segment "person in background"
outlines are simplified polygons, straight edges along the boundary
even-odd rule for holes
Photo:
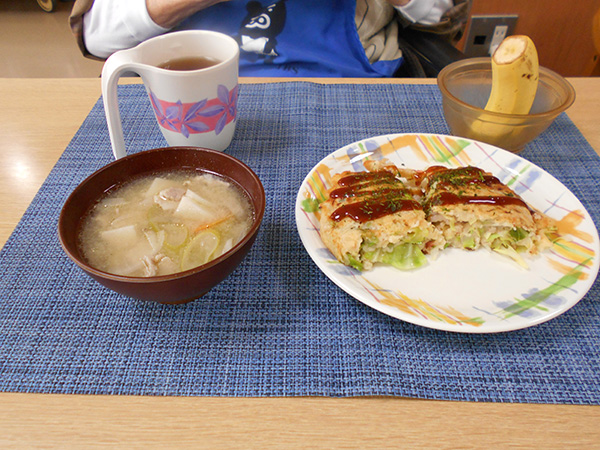
[[[402,49],[399,45],[398,36],[400,28],[409,27],[436,33],[451,41],[459,39],[465,27],[472,0],[324,0],[268,0],[268,2],[240,0],[76,0],[70,19],[71,27],[85,56],[97,59],[105,59],[118,50],[129,48],[157,35],[177,30],[202,29],[222,32],[235,38],[240,46],[240,76],[369,77],[391,77],[403,62]]]

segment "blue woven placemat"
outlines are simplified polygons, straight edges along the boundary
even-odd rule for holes
[[[62,203],[80,181],[113,159],[101,101],[97,103],[57,163],[0,254],[0,391],[22,392],[205,396],[345,396],[390,395],[435,399],[478,401],[600,404],[600,292],[598,279],[584,299],[563,315],[547,323],[519,331],[490,335],[458,334],[432,330],[405,323],[368,308],[333,285],[312,262],[300,242],[294,220],[294,200],[300,185],[308,171],[327,154],[349,143],[372,136],[400,132],[449,133],[442,116],[440,96],[436,86],[402,85],[326,85],[295,83],[241,85],[237,131],[228,153],[248,163],[257,173],[265,186],[267,207],[258,240],[242,264],[230,277],[199,301],[177,307],[132,300],[109,291],[87,277],[62,253],[55,230]],[[521,154],[554,175],[577,195],[598,225],[600,210],[600,159],[565,114]],[[121,107],[129,152],[164,145],[142,85],[120,86]]]

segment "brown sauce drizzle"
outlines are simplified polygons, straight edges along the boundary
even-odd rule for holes
[[[436,189],[442,187],[458,186],[475,185],[484,185],[490,187],[497,186],[503,188],[505,188],[501,181],[497,178],[491,175],[481,175],[481,177],[465,178],[467,177],[452,180],[448,180],[444,179],[438,181],[435,185]]]
[[[347,204],[336,209],[331,216],[331,220],[338,221],[348,217],[357,222],[362,223],[380,218],[400,211],[413,210],[422,210],[421,206],[417,201],[403,198],[383,198],[376,200],[368,199],[363,201]]]
[[[499,179],[492,175],[486,174],[483,170],[476,167],[470,166],[453,169],[449,169],[441,166],[432,166],[425,171],[423,176],[429,178],[429,185],[434,187],[435,190],[443,190],[432,197],[428,203],[428,207],[435,206],[474,204],[481,204],[502,206],[513,205],[522,206],[529,209],[528,205],[521,199],[510,191]],[[495,195],[482,196],[463,194],[458,194],[447,191],[469,186],[476,186],[478,185],[484,185],[488,187],[496,187],[499,192]]]
[[[339,206],[331,215],[331,220],[338,221],[348,217],[357,222],[362,223],[401,211],[412,210],[423,210],[422,205],[410,197],[409,192],[396,177],[393,173],[382,170],[375,172],[362,172],[344,176],[337,182],[340,187],[330,192],[330,198],[352,198],[356,201]],[[531,211],[528,205],[519,197],[514,194],[495,176],[487,174],[481,169],[471,166],[452,169],[441,166],[432,166],[414,176],[417,183],[427,178],[430,186],[435,185],[435,189],[443,190],[433,196],[427,203],[427,208],[438,206],[472,204],[503,206],[513,205],[522,206]],[[457,194],[449,191],[475,185],[484,185],[490,187],[498,187],[500,192],[495,195],[482,196]],[[505,196],[502,191],[509,191]]]
[[[445,183],[454,185],[469,184],[486,184],[490,182],[500,183],[496,177],[487,174],[482,170],[476,167],[469,166],[452,169],[450,169],[438,166],[434,166],[426,169],[426,175],[429,179],[429,184],[430,186],[436,182],[441,183]]]
[[[523,206],[529,209],[527,204],[524,201],[517,197],[505,196],[460,196],[456,194],[448,192],[443,192],[435,195],[429,202],[429,206],[441,206],[463,204],[480,204],[504,206],[513,205]]]
[[[383,196],[391,194],[396,194],[401,195],[407,192],[405,188],[387,187],[382,187],[376,190],[368,189],[374,187],[373,185],[361,185],[359,186],[348,186],[331,191],[330,198],[343,198],[367,196],[367,195],[376,196]],[[389,184],[383,186],[394,186]]]
[[[331,215],[332,220],[339,221],[347,217],[357,222],[362,223],[401,211],[410,210],[422,210],[422,206],[410,197],[407,191],[393,173],[384,170],[373,172],[361,172],[343,177],[337,182],[340,187],[330,192],[330,198],[354,198],[356,201],[339,206]]]
[[[345,176],[338,180],[338,186],[347,186],[359,184],[371,181],[380,181],[384,180],[393,181],[397,181],[394,174],[388,171],[381,170],[374,172],[360,172]]]
[[[424,177],[431,178],[435,173],[448,171],[449,169],[445,167],[441,166],[431,166],[423,172],[424,176]]]

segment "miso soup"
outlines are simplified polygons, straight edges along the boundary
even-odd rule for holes
[[[254,213],[250,201],[239,187],[229,180],[206,172],[186,172],[182,171],[143,177],[110,191],[94,207],[84,222],[80,236],[80,248],[88,263],[97,269],[119,275],[142,277],[166,275],[190,269],[205,264],[228,251],[244,238],[251,227]]]

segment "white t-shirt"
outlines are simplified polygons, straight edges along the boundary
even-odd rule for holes
[[[119,50],[132,47],[152,37],[168,32],[169,30],[158,25],[152,20],[148,13],[145,0],[95,0],[93,7],[84,17],[84,40],[87,50],[93,55],[104,58]],[[394,7],[411,22],[429,25],[439,22],[441,17],[453,4],[452,0],[411,0],[405,7]]]

